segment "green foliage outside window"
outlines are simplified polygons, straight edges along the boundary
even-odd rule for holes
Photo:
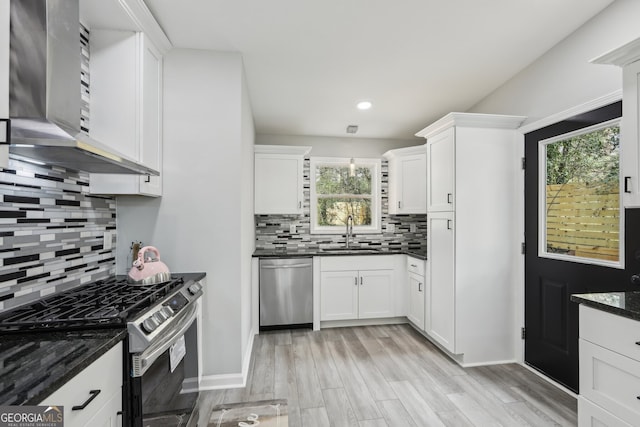
[[[547,185],[574,183],[580,183],[592,187],[612,186],[617,187],[619,179],[619,156],[620,130],[619,126],[613,126],[552,143],[546,146],[547,164]]]
[[[372,170],[368,167],[356,167],[352,177],[348,165],[340,165],[332,166],[322,165],[317,167],[315,172],[316,185],[318,226],[345,226],[349,214],[353,217],[355,226],[363,225],[368,226],[372,224]]]

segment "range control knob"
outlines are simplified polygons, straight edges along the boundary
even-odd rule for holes
[[[152,317],[159,323],[157,324],[161,324],[166,321],[168,317],[166,313],[161,310],[155,312]]]
[[[159,325],[159,324],[156,319],[152,318],[154,317],[150,317],[146,319],[145,319],[142,324],[142,328],[144,332],[149,333],[153,332]]]
[[[199,283],[194,283],[193,285],[189,286],[188,290],[191,295],[194,295],[203,288],[202,287]]]
[[[163,306],[161,310],[159,310],[165,314],[167,318],[171,317],[174,313],[174,310],[169,306]]]

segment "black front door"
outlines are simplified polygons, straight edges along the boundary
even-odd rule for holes
[[[638,267],[635,254],[638,243],[638,230],[639,216],[637,210],[629,210],[622,230],[626,230],[626,271],[623,269],[538,257],[538,187],[538,149],[540,141],[614,119],[621,116],[621,101],[535,131],[525,135],[525,153],[526,159],[525,180],[525,236],[527,248],[525,258],[525,363],[572,390],[578,393],[578,305],[570,301],[571,294],[604,291],[620,291],[634,288],[629,281],[630,274]]]

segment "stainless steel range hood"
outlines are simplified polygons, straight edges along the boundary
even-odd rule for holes
[[[19,158],[31,159],[49,165],[55,165],[70,169],[98,173],[139,174],[159,175],[158,171],[149,168],[113,150],[106,145],[94,140],[80,130],[81,93],[80,84],[81,67],[79,25],[79,0],[11,0],[10,57],[10,101],[11,137],[10,154]]]

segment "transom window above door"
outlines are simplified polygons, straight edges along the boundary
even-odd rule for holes
[[[539,152],[539,227],[540,239],[539,256],[579,262],[621,267],[621,218],[619,149],[620,135],[619,118],[610,121],[539,142]]]
[[[319,158],[312,157],[310,163],[310,213],[311,233],[320,234],[344,234],[349,215],[353,220],[353,233],[381,233],[380,178],[381,161],[379,159]]]

